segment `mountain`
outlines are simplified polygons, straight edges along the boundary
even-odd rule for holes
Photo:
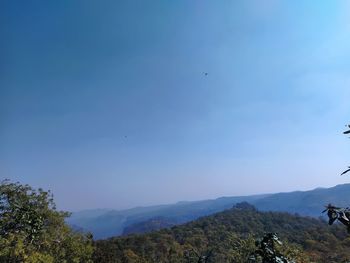
[[[191,222],[171,228],[140,235],[132,235],[96,241],[94,258],[95,262],[155,262],[172,263],[191,262],[231,262],[244,263],[249,261],[249,257],[256,249],[254,241],[269,232],[277,233],[284,245],[278,248],[285,255],[293,258],[298,262],[310,263],[308,262],[330,263],[348,262],[350,255],[349,246],[350,240],[344,226],[339,224],[328,226],[326,221],[310,217],[303,217],[282,212],[261,212],[247,203],[240,203],[232,208],[209,216],[203,217]],[[208,256],[207,261],[200,259]]]
[[[229,197],[223,197],[216,199],[191,202],[180,202],[175,204],[146,207],[139,207],[131,209],[118,211],[114,210],[89,210],[75,213],[66,221],[71,225],[84,229],[93,233],[95,239],[99,239],[122,235],[124,230],[128,233],[137,233],[138,229],[150,231],[159,229],[158,227],[149,223],[153,218],[163,218],[164,225],[179,224],[185,223],[196,219],[200,217],[216,213],[224,210],[230,208],[237,203],[244,201],[251,203],[258,209],[262,211],[279,211],[308,216],[319,217],[324,206],[329,203],[339,206],[347,207],[350,203],[350,184],[344,184],[329,188],[318,188],[308,191],[298,191],[286,193],[247,196]]]
[[[348,207],[350,204],[350,184],[342,184],[334,187],[328,188],[317,188],[313,190],[307,191],[298,191],[287,193],[279,193],[268,196],[252,202],[259,210],[266,211],[283,211],[291,213],[297,213],[306,216],[319,217],[321,211],[326,204],[331,203],[337,206],[342,207]]]
[[[174,220],[170,218],[160,217],[156,217],[148,220],[133,224],[126,227],[124,229],[122,234],[123,236],[132,234],[137,233],[141,234],[142,233],[146,233],[162,229],[169,228],[171,227],[179,224],[179,222]]]
[[[76,228],[79,227],[94,234],[94,239],[100,239],[122,235],[125,228],[134,224],[141,223],[154,218],[161,217],[166,218],[172,222],[176,222],[180,224],[191,221],[200,217],[218,212],[228,208],[231,208],[233,204],[244,201],[253,202],[256,200],[268,196],[266,195],[256,195],[254,196],[223,197],[213,200],[209,200],[189,202],[180,202],[170,205],[163,205],[147,207],[139,207],[121,211],[111,210],[106,210],[105,213],[101,213],[101,210],[90,210],[74,213],[67,219],[67,223]],[[97,215],[93,217],[94,211],[98,211]]]

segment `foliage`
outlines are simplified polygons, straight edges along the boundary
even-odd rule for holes
[[[327,215],[329,219],[329,225],[331,225],[337,220],[347,227],[347,230],[349,234],[350,232],[350,210],[348,207],[346,208],[337,207],[331,204],[328,204],[323,212],[327,212]],[[348,169],[342,172],[341,175],[343,175],[349,172],[350,171],[350,167],[349,165]],[[350,134],[350,130],[343,132],[343,134]],[[349,129],[350,127],[350,125],[346,125],[348,126]]]
[[[171,227],[177,224],[176,220],[169,218],[163,217],[159,217],[159,216],[147,220],[126,226],[123,231],[123,235],[133,234],[134,233],[138,233],[138,234],[151,232],[153,231]]]
[[[266,233],[271,232],[277,233],[283,242],[283,246],[278,247],[280,253],[289,259],[293,259],[298,263],[307,263],[312,262],[323,263],[339,263],[350,259],[350,252],[348,248],[350,244],[350,239],[344,229],[338,224],[331,228],[322,220],[277,212],[259,212],[252,206],[246,203],[237,205],[231,209],[209,216],[201,218],[192,222],[159,231],[141,235],[132,235],[97,241],[94,256],[94,262],[126,262],[121,260],[125,255],[125,251],[133,252],[132,256],[141,262],[187,263],[200,262],[200,258],[209,255],[207,263],[217,262],[244,263],[249,262],[249,258],[256,250],[255,239],[261,237]]]
[[[27,185],[23,185],[5,180],[1,182],[0,187],[0,262],[7,262],[12,263],[23,262],[28,263],[43,262],[48,263],[77,262],[91,262],[91,256],[93,252],[92,240],[91,236],[81,234],[74,232],[66,225],[64,220],[69,214],[65,212],[58,212],[53,201],[52,194],[41,189],[36,190]]]
[[[346,168],[345,172],[344,170],[341,175],[343,175],[349,172],[350,172],[350,165],[347,170]],[[346,130],[348,131],[343,132],[343,134],[350,134],[350,130]],[[347,125],[348,128],[350,128],[350,125]]]
[[[249,261],[252,263],[260,262],[265,263],[294,263],[291,261],[281,253],[279,248],[282,244],[282,242],[280,241],[275,233],[266,233],[263,238],[256,241],[256,244],[257,248],[255,252],[251,256]]]

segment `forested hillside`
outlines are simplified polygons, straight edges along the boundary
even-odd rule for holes
[[[175,204],[144,207],[138,207],[121,211],[111,210],[95,210],[78,212],[73,214],[67,221],[72,226],[81,228],[88,232],[92,232],[95,239],[100,239],[122,235],[125,229],[130,226],[160,217],[165,218],[169,221],[179,224],[188,222],[207,215],[222,211],[231,207],[238,202],[246,201],[252,204],[255,200],[267,196],[265,195],[255,195],[251,196],[222,197],[214,200],[208,200],[189,202],[179,202]]]
[[[343,184],[328,188],[318,188],[308,191],[299,191],[262,195],[227,197],[223,197],[212,200],[205,200],[193,202],[180,202],[175,204],[146,207],[140,207],[121,211],[109,210],[93,210],[74,213],[71,218],[68,218],[68,223],[78,229],[83,229],[88,232],[92,232],[95,239],[99,239],[121,235],[127,233],[142,233],[151,230],[156,230],[163,226],[185,223],[196,219],[200,217],[205,216],[231,208],[235,204],[244,201],[251,203],[260,210],[265,211],[276,211],[294,213],[307,216],[319,217],[322,209],[325,204],[331,203],[345,208],[350,202],[350,184]],[[162,218],[162,224],[153,224],[156,218]]]
[[[131,235],[124,237],[118,237],[105,240],[95,241],[94,262],[198,262],[198,256],[211,255],[206,262],[248,262],[248,257],[255,249],[254,240],[262,236],[267,232],[276,232],[284,243],[283,251],[298,262],[336,263],[345,262],[350,259],[350,252],[348,248],[350,244],[350,239],[344,228],[340,225],[330,226],[324,221],[317,219],[298,216],[280,212],[260,212],[247,203],[240,203],[231,209],[182,225],[142,235]]]
[[[143,222],[133,224],[129,226],[125,227],[124,232],[123,230],[123,235],[127,235],[136,233],[140,234],[162,229],[171,227],[178,224],[178,222],[168,218],[162,217],[156,217]]]

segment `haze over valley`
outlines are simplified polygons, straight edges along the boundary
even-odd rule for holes
[[[194,220],[201,217],[223,211],[231,208],[236,204],[242,202],[247,202],[253,205],[260,211],[272,211],[285,212],[318,218],[322,216],[327,219],[326,215],[321,213],[325,205],[332,203],[342,207],[347,207],[350,203],[350,184],[344,184],[329,188],[319,188],[308,191],[298,191],[292,192],[249,196],[227,197],[223,197],[215,199],[191,202],[179,202],[174,204],[135,208],[126,210],[111,210],[105,209],[89,210],[73,213],[67,222],[74,227],[82,231],[89,231],[93,233],[95,239],[99,239],[128,234],[135,233],[143,233],[170,227]]]
[[[217,1],[209,0],[102,0],[19,1],[15,0],[1,0],[0,8],[0,262],[23,263],[221,263],[333,263],[350,262],[350,140],[350,2],[345,0],[302,1],[266,0]]]

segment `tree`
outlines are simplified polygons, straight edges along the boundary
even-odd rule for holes
[[[347,170],[346,168],[345,172],[344,170],[341,175],[343,175],[349,172],[350,170],[350,165]],[[348,131],[343,132],[343,134],[350,134],[350,130],[346,130]],[[348,128],[350,128],[350,125],[347,125]]]
[[[32,263],[43,262],[47,263],[70,262],[78,263],[83,262],[92,262],[91,258],[93,251],[92,240],[92,236],[74,232],[64,221],[70,213],[57,211],[54,203],[52,194],[41,189],[36,190],[27,185],[22,185],[19,183],[13,183],[8,180],[0,181],[0,262],[18,263],[16,262]]]
[[[328,204],[329,205],[325,206],[326,209],[321,213],[327,212],[327,215],[329,219],[329,225],[331,225],[337,220],[347,227],[347,230],[349,234],[350,232],[350,210],[347,206],[347,208],[336,207],[331,204]],[[350,165],[347,169],[340,174],[343,175],[349,172],[350,170]],[[343,134],[350,134],[350,130],[346,130],[348,131],[343,132]],[[350,128],[350,125],[347,125],[348,128]]]
[[[278,251],[278,246],[282,245],[282,244],[275,233],[267,233],[261,240],[257,240],[256,243],[257,248],[250,259],[250,262],[258,262],[267,263],[292,263],[292,261],[290,261],[283,255]]]

